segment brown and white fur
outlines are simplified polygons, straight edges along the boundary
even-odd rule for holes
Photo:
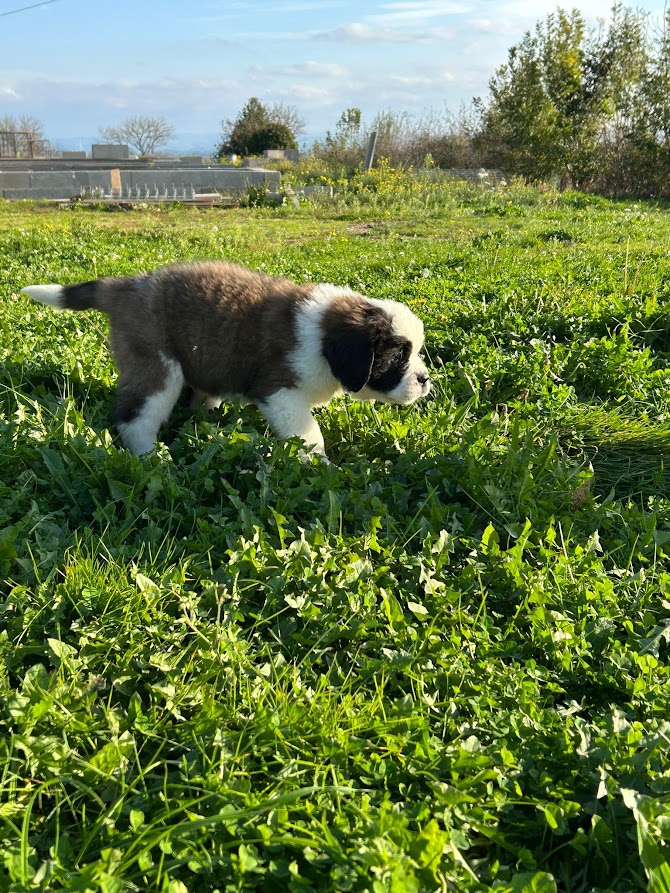
[[[280,439],[297,435],[315,452],[325,456],[323,436],[311,410],[346,390],[357,399],[410,404],[430,391],[429,374],[419,355],[423,340],[423,323],[404,305],[395,301],[369,299],[348,289],[328,284],[298,284],[283,278],[273,278],[230,263],[211,261],[165,267],[149,274],[122,278],[106,278],[73,285],[34,285],[21,289],[32,298],[58,309],[103,311],[110,317],[110,347],[119,372],[115,416],[124,445],[136,455],[153,449],[161,425],[167,420],[184,387],[189,386],[210,406],[217,406],[223,397],[235,395],[255,403]]]

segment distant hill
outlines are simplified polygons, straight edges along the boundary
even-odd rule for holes
[[[160,148],[160,152],[171,155],[210,155],[221,140],[221,132],[201,133],[186,132],[177,134],[168,145]],[[51,136],[50,141],[55,147],[67,151],[85,151],[90,154],[92,144],[101,142],[99,135],[64,135],[60,136]],[[300,146],[303,151],[305,147],[311,147],[315,140],[324,138],[322,134],[311,133],[303,136],[300,140]]]
[[[166,147],[161,147],[160,151],[168,154],[183,155],[210,155],[221,136],[216,133],[179,133]],[[90,153],[92,144],[101,142],[99,135],[64,135],[60,136],[52,136],[49,141],[59,149],[69,151],[85,151]]]

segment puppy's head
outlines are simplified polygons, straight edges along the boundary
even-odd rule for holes
[[[348,295],[334,303],[324,317],[323,352],[333,374],[356,399],[409,404],[430,392],[429,373],[419,354],[423,341],[423,324],[406,306],[397,302],[366,299],[357,295]]]

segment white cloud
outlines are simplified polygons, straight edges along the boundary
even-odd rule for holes
[[[385,25],[392,25],[412,23],[416,25],[423,24],[435,18],[448,16],[463,15],[472,11],[472,3],[455,3],[450,0],[423,0],[423,2],[402,2],[381,4],[381,9],[386,11],[380,14],[371,15],[367,17],[369,21]]]
[[[468,30],[495,35],[513,41],[522,37],[523,33],[548,14],[556,10],[556,0],[537,0],[531,7],[526,0],[505,0],[493,3],[488,0],[468,0],[464,2],[452,0],[400,0],[380,4],[375,12],[366,15],[362,20],[341,24],[336,27],[311,34],[317,39],[352,45],[380,43],[415,44],[434,44],[454,39],[455,33]],[[611,0],[580,0],[579,11],[590,21],[610,15]],[[441,24],[435,20],[443,19]]]
[[[254,76],[258,75],[275,77],[340,79],[349,75],[348,70],[339,64],[318,63],[311,60],[303,63],[298,63],[280,66],[252,66],[250,71]]]
[[[290,42],[303,42],[309,35],[303,32],[295,31],[288,31],[284,32],[278,31],[251,31],[249,32],[236,32],[234,36],[237,45],[250,43],[254,44],[258,41],[268,41],[285,43]]]
[[[390,83],[397,84],[406,88],[419,87],[436,88],[442,85],[454,82],[455,76],[450,72],[444,71],[431,75],[415,75],[411,76],[405,75],[391,75],[388,79]]]
[[[499,35],[503,34],[521,38],[522,35],[518,25],[507,19],[478,18],[476,19],[469,19],[466,24],[466,29],[482,33]]]
[[[315,12],[322,12],[327,9],[336,9],[346,7],[346,3],[341,0],[335,0],[335,2],[325,2],[325,0],[313,0],[313,2],[284,2],[260,6],[256,1],[232,3],[228,0],[225,5],[225,11],[221,12],[221,2],[217,0],[212,9],[212,13],[199,16],[197,21],[208,22],[229,22],[231,15],[269,15],[276,14],[285,15],[296,12],[304,13]]]
[[[404,28],[381,27],[357,22],[337,27],[329,31],[317,33],[315,37],[316,39],[346,44],[361,44],[384,43],[407,44],[432,44],[449,40],[453,37],[453,31],[446,28],[433,28],[421,31],[409,31]]]
[[[310,102],[332,101],[332,94],[328,91],[324,89],[305,85],[293,85],[287,95],[287,98],[295,98]]]
[[[180,121],[210,121],[215,127],[226,114],[220,103],[220,96],[240,98],[240,104],[248,98],[248,87],[232,80],[164,79],[153,82],[112,81],[93,84],[67,80],[53,80],[45,78],[27,78],[19,81],[10,88],[15,95],[20,95],[22,112],[35,115],[45,122],[47,129],[63,132],[63,120],[73,121],[72,129],[92,131],[99,127],[114,124],[131,114],[163,115],[178,125]],[[0,97],[5,91],[0,86]]]

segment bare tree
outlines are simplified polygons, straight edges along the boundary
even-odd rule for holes
[[[0,120],[0,132],[13,134],[11,141],[19,157],[52,156],[59,154],[59,150],[52,146],[46,138],[44,125],[37,117],[29,115],[14,116],[10,115],[1,115]]]
[[[377,114],[370,125],[364,124],[360,108],[348,107],[342,114],[334,132],[327,131],[325,141],[313,143],[312,154],[334,166],[354,171],[362,164],[370,133],[377,132],[376,153],[378,158],[385,158],[395,167],[402,168],[432,166],[440,168],[464,168],[481,166],[483,154],[473,142],[480,127],[477,109],[473,105],[461,107],[456,114],[446,109],[443,113],[430,111],[418,117],[407,112],[382,111]]]
[[[22,115],[17,117],[9,115],[4,115],[0,117],[0,130],[17,132],[20,131],[30,133],[33,139],[45,139],[44,126],[40,120],[34,116]]]
[[[284,125],[291,131],[295,138],[301,135],[305,132],[305,122],[295,106],[277,102],[267,108],[268,116],[271,123]]]
[[[130,116],[118,126],[99,127],[99,136],[108,142],[125,143],[135,150],[142,156],[149,156],[155,153],[156,149],[167,142],[176,132],[174,126],[170,124],[162,117],[140,116]]]

